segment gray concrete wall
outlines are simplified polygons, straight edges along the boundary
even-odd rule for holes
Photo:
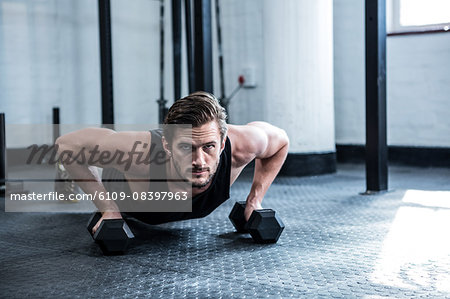
[[[100,123],[100,85],[97,4],[89,0],[0,1],[0,110],[7,113],[7,123],[51,123],[51,107],[61,106],[61,118],[63,123]],[[230,104],[230,122],[242,124],[255,120],[268,120],[282,127],[290,127],[295,115],[302,123],[293,132],[297,141],[303,139],[295,150],[301,152],[331,150],[330,141],[335,137],[327,133],[315,146],[308,134],[313,131],[308,125],[320,120],[320,116],[308,112],[307,106],[323,96],[306,93],[301,86],[311,78],[311,71],[302,73],[309,64],[312,71],[320,67],[320,60],[308,59],[315,53],[311,47],[315,35],[292,38],[300,33],[292,29],[296,27],[289,18],[285,20],[281,11],[274,20],[276,25],[271,32],[267,24],[268,18],[279,2],[252,0],[245,1],[230,0],[221,1],[226,88],[228,95],[237,85],[237,78],[246,68],[253,70],[256,87],[241,90]],[[388,144],[392,145],[446,147],[450,146],[450,120],[447,115],[450,110],[450,78],[447,73],[450,66],[450,33],[387,37]],[[114,73],[116,117],[118,123],[157,123],[157,106],[155,101],[159,96],[159,2],[139,0],[129,2],[112,0]],[[364,144],[364,2],[353,0],[334,0],[334,105],[329,100],[325,107],[334,106],[336,143],[341,144]],[[166,1],[166,99],[173,102],[170,21],[170,1]],[[215,50],[214,69],[214,83],[216,95],[219,91],[217,54]],[[273,43],[280,43],[280,52],[274,54],[267,49]],[[186,68],[183,64],[183,95],[187,95]],[[286,0],[285,7],[295,9],[295,5],[311,5]],[[282,64],[289,76],[272,72]],[[277,99],[278,90],[289,90],[288,96]],[[306,7],[298,13],[315,11],[310,7]],[[310,82],[327,78],[321,75]],[[213,39],[216,50],[216,34],[214,29]],[[325,119],[333,119],[326,111]],[[289,108],[280,110],[284,103]],[[269,37],[274,31],[277,38]],[[271,71],[266,71],[272,62]]]
[[[1,21],[0,26],[0,67],[1,71],[0,110],[7,112],[7,123],[51,123],[51,108],[58,105],[61,109],[61,120],[65,123],[97,123],[101,122],[98,22],[98,9],[96,1],[82,0],[10,1],[2,0],[0,4]],[[159,96],[159,2],[142,0],[128,1],[111,0],[114,85],[115,115],[116,123],[157,123],[157,108],[156,101]],[[172,69],[170,41],[170,6],[166,12],[166,80],[172,77]],[[166,88],[167,98],[172,98],[172,89]]]
[[[387,37],[387,103],[388,145],[439,147],[450,147],[450,141],[450,79],[449,75],[450,63],[450,33],[438,33],[421,35],[395,36]],[[334,0],[334,68],[336,131],[336,144],[365,144],[365,88],[364,51],[364,1],[354,0]]]
[[[221,1],[226,89],[228,96],[237,85],[237,79],[246,69],[250,69],[256,86],[241,90],[230,104],[230,122],[240,124],[258,120],[269,121],[287,130],[292,137],[291,151],[299,153],[334,151],[334,141],[332,55],[332,1],[286,0],[283,5],[274,0],[251,0],[245,1]],[[97,2],[82,0],[9,1],[0,0],[1,21],[0,26],[0,65],[1,69],[0,110],[7,113],[7,123],[51,123],[51,107],[60,106],[62,123],[100,123],[100,86]],[[159,2],[143,0],[125,1],[111,0],[115,117],[117,123],[157,123],[157,105],[155,101],[159,96]],[[165,46],[166,86],[165,96],[171,104],[173,100],[170,1],[166,0]],[[219,91],[216,34],[214,25],[213,35],[214,53],[214,86],[217,95]],[[187,94],[186,63],[183,67],[183,95]],[[10,135],[8,145],[17,144]]]
[[[67,123],[75,122],[98,123],[100,118],[100,90],[99,57],[97,19],[97,9],[95,4],[92,8],[92,1],[0,1],[0,110],[6,113],[7,123],[21,123],[26,124],[51,123],[51,110],[53,106],[61,106],[61,119]]]

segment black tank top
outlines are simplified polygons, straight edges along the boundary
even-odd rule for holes
[[[231,167],[231,143],[228,137],[227,137],[224,149],[221,154],[219,164],[216,172],[208,189],[192,198],[192,212],[153,212],[143,213],[139,212],[125,213],[145,222],[151,224],[158,224],[175,221],[206,217],[208,215],[229,198]],[[149,191],[155,191],[155,181],[166,175],[165,163],[161,164],[155,163],[150,165],[150,184]],[[165,153],[162,143],[162,129],[150,130],[151,136],[151,141],[154,152]],[[159,190],[162,184],[158,183]],[[167,182],[164,187],[167,191]],[[158,173],[158,177],[154,176]]]

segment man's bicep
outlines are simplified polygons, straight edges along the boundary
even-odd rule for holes
[[[149,167],[147,159],[149,150],[151,145],[151,138],[149,132],[117,132],[106,136],[98,141],[98,159],[95,161],[97,166],[105,168],[115,168],[126,173],[138,175],[145,175],[148,171]]]
[[[257,128],[260,130],[255,130],[255,139],[260,141],[254,145],[256,145],[255,149],[259,152],[256,153],[256,158],[263,159],[268,158],[274,155],[283,147],[288,145],[289,140],[285,131],[281,129],[266,122],[252,122],[247,125],[251,127]]]
[[[229,125],[228,134],[231,140],[232,147],[233,161],[234,166],[238,167],[246,165],[254,159],[262,154],[266,150],[268,142],[267,136],[263,130],[255,126],[247,125]]]
[[[100,147],[104,148],[101,141],[103,140],[107,140],[107,137],[115,133],[113,130],[101,128],[86,128],[80,130],[74,131],[63,135],[57,138],[55,142],[57,145],[59,154],[70,153],[76,157],[80,156],[79,153],[84,153],[88,156],[86,158],[89,162],[90,153],[96,149],[98,151]]]
[[[150,147],[151,137],[149,132],[117,132],[112,130],[101,128],[87,128],[66,134],[58,138],[56,142],[58,145],[58,151],[60,155],[65,152],[69,152],[82,163],[91,166],[95,166],[103,168],[115,168],[120,171],[138,175],[148,172],[148,163],[144,166],[146,154]]]

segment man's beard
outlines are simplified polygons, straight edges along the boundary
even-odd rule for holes
[[[204,183],[200,184],[192,183],[192,188],[197,188],[199,189],[204,187],[209,184],[209,183],[213,177],[215,173],[210,173],[209,177],[208,177]],[[194,171],[197,169],[192,170]]]
[[[192,188],[197,188],[199,189],[204,187],[210,183],[216,172],[219,164],[219,159],[216,163],[214,170],[214,172],[210,172],[209,176],[204,183],[199,184],[197,183],[192,183]],[[173,159],[172,159],[174,166],[180,177],[186,178],[181,173],[181,168],[179,164]],[[192,172],[199,171],[197,170],[202,170],[202,168],[193,168],[191,172],[191,178],[192,176]]]

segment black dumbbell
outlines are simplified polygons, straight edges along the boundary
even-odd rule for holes
[[[99,246],[105,255],[119,254],[123,254],[127,248],[134,236],[130,229],[126,223],[123,219],[106,219],[102,221],[99,227],[93,235],[92,233],[92,229],[100,219],[103,215],[99,212],[95,212],[91,217],[88,223],[87,228],[92,237]]]
[[[229,216],[230,220],[238,232],[248,232],[256,243],[276,243],[278,240],[285,226],[273,209],[266,209],[254,210],[251,215],[248,222],[245,221],[244,213],[246,201],[239,201],[241,202],[236,202]]]
[[[244,214],[246,203],[245,201],[239,201],[235,203],[235,204],[229,215],[229,218],[238,233],[246,233],[247,231],[245,227],[246,223],[245,219]]]

